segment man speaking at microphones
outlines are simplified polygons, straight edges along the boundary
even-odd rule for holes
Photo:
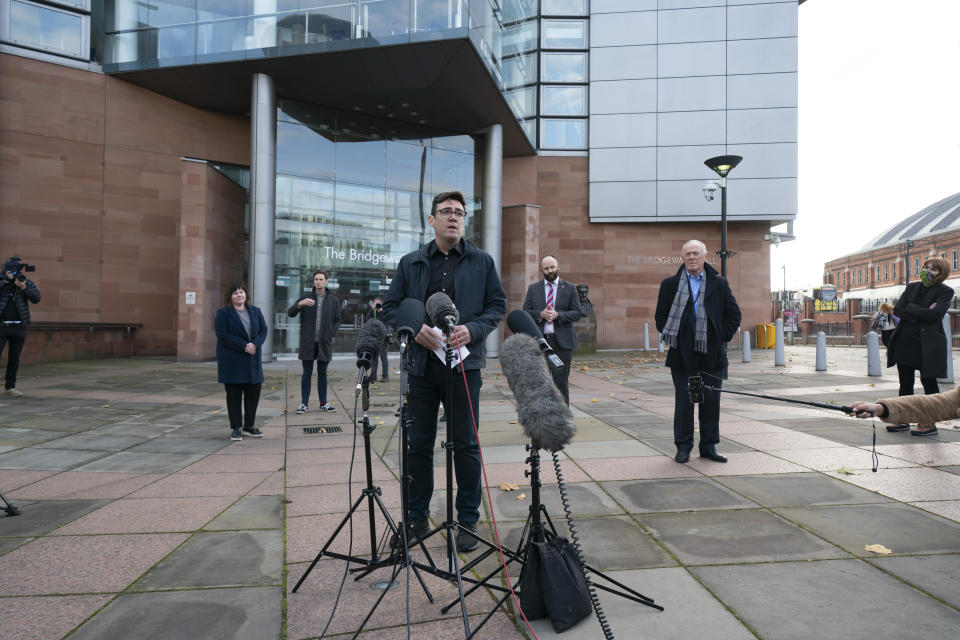
[[[479,422],[479,390],[482,384],[481,370],[485,365],[485,339],[505,315],[506,297],[492,257],[462,238],[467,214],[464,196],[459,192],[447,192],[436,195],[427,222],[435,231],[434,240],[401,258],[382,307],[388,323],[398,326],[397,311],[402,301],[410,297],[424,302],[439,292],[448,296],[452,304],[430,305],[438,317],[425,317],[409,351],[410,359],[408,405],[412,422],[408,432],[408,470],[412,481],[409,494],[409,513],[403,516],[411,542],[429,530],[429,505],[433,489],[433,459],[439,405],[446,402],[449,377],[446,364],[433,352],[446,344],[468,348],[469,352],[452,376],[454,406],[445,408],[446,415],[452,417],[455,474],[457,483],[456,509],[459,524],[475,532],[481,498],[481,464],[478,445],[473,425]],[[457,536],[457,548],[469,552],[479,543],[472,537],[462,533]]]
[[[563,363],[564,367],[551,369],[553,380],[568,405],[569,401],[568,381],[573,349],[577,346],[573,324],[583,316],[577,291],[573,285],[559,278],[559,265],[555,256],[547,255],[542,258],[540,266],[544,278],[533,283],[528,288],[522,308],[532,317],[540,329],[547,343]]]

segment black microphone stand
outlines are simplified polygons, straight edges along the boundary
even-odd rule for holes
[[[372,425],[367,414],[369,407],[369,369],[361,366],[358,371],[357,388],[355,397],[363,395],[362,407],[363,415],[361,421],[355,420],[355,428],[361,424],[364,444],[364,454],[366,478],[366,485],[336,529],[321,549],[291,592],[295,594],[322,557],[327,556],[370,567],[378,564],[380,560],[376,533],[375,504],[385,518],[389,528],[396,534],[398,529],[381,499],[382,490],[373,484],[370,436],[376,427]],[[367,500],[369,513],[369,526],[371,558],[352,556],[328,550],[342,530],[362,504],[365,498]],[[366,573],[356,578],[357,581]]]
[[[19,508],[10,503],[4,495],[0,491],[0,498],[3,502],[5,506],[3,510],[6,512],[7,516],[16,516],[21,514]]]

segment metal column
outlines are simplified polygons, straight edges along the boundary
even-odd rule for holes
[[[483,214],[482,249],[492,257],[498,273],[502,273],[501,264],[502,210],[502,168],[503,150],[502,125],[496,124],[487,128],[482,161],[483,173],[483,194],[482,198]],[[499,329],[487,335],[486,344],[487,356],[498,357],[501,341],[501,335]]]
[[[268,334],[262,348],[262,361],[272,362],[272,332],[274,301],[275,202],[276,166],[276,92],[274,80],[267,75],[258,73],[253,75],[252,82],[250,117],[251,125],[249,266],[249,282],[251,302],[261,309],[267,322]]]

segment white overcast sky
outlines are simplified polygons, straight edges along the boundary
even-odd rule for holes
[[[785,264],[787,288],[808,288],[821,283],[824,262],[857,251],[887,227],[940,199],[960,191],[960,0],[809,0],[799,7],[799,205],[794,230],[798,240],[771,247],[771,289],[782,290]]]

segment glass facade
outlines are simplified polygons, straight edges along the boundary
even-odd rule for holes
[[[88,60],[90,56],[90,29],[89,0],[54,0],[51,4],[61,6],[51,6],[45,3],[22,0],[0,0],[0,40],[46,53],[82,60]]]
[[[479,207],[479,173],[476,143],[469,135],[451,135],[386,120],[283,100],[278,110],[277,143],[274,354],[295,354],[299,337],[299,318],[287,318],[285,311],[303,292],[311,290],[313,269],[321,268],[329,272],[329,286],[340,298],[342,324],[334,350],[351,352],[371,297],[385,294],[399,258],[434,238],[427,219],[434,194],[459,189],[467,200],[466,237],[475,242],[478,226],[475,215]]]

